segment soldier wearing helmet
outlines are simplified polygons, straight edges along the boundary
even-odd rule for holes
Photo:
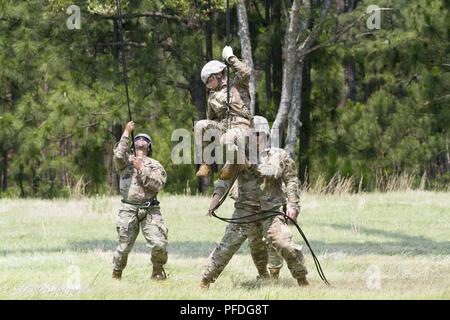
[[[153,265],[152,279],[162,280],[166,278],[163,267],[167,260],[167,247],[168,241],[167,236],[168,230],[165,225],[160,211],[159,202],[156,197],[166,182],[166,173],[162,165],[157,161],[151,158],[152,140],[148,134],[140,133],[134,137],[135,155],[128,153],[129,138],[134,128],[134,122],[130,121],[127,124],[120,140],[113,149],[115,166],[120,178],[120,192],[122,196],[122,202],[116,222],[119,243],[115,251],[113,261],[113,278],[120,279],[123,271],[127,264],[128,255],[132,248],[141,228],[151,252],[151,261]]]
[[[227,152],[231,154],[237,150],[238,139],[244,139],[251,127],[252,117],[248,107],[250,104],[250,97],[248,89],[248,85],[250,76],[250,71],[247,65],[235,56],[231,47],[227,46],[223,49],[222,57],[224,61],[229,64],[232,70],[236,72],[236,76],[230,82],[230,102],[227,106],[227,80],[226,64],[216,60],[209,61],[202,69],[201,74],[201,79],[209,90],[207,112],[207,119],[201,120],[196,123],[194,129],[197,146],[202,142],[204,132],[209,129],[218,130],[221,138],[220,142],[227,147]],[[229,161],[220,172],[220,178],[227,179],[234,175],[237,168],[236,162],[233,158],[230,163]],[[209,175],[210,171],[209,164],[203,159],[202,163],[196,175],[200,177],[205,177]],[[197,160],[203,158],[197,153]],[[198,151],[203,148],[196,147]]]
[[[230,223],[227,227],[224,235],[221,241],[210,255],[209,262],[203,272],[200,287],[205,289],[218,278],[234,254],[246,239],[249,239],[251,255],[261,277],[267,277],[267,266],[268,260],[267,245],[275,256],[268,266],[280,269],[280,256],[284,259],[292,275],[300,286],[309,285],[306,276],[307,272],[304,262],[302,247],[294,242],[285,220],[282,216],[273,214],[280,211],[283,206],[287,206],[286,214],[290,217],[295,219],[299,211],[299,184],[295,163],[284,149],[269,146],[269,124],[264,117],[254,116],[254,130],[259,137],[257,141],[259,148],[257,159],[257,163],[252,163],[250,167],[239,175],[231,191],[231,195],[235,201],[234,205],[235,209],[232,218],[240,224]],[[210,215],[234,179],[228,180],[218,180],[215,184],[214,195],[207,213]],[[278,276],[271,271],[272,277]]]

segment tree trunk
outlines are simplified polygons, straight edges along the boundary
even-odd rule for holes
[[[338,108],[344,108],[348,100],[356,101],[356,65],[353,56],[349,54],[344,59],[342,64],[344,80],[344,86]],[[353,11],[356,5],[356,0],[336,0],[337,4],[337,14],[346,13]],[[337,28],[337,32],[341,31],[342,26],[338,22]]]
[[[344,77],[344,86],[342,96],[338,108],[346,107],[345,106],[348,100],[352,101],[352,102],[356,101],[356,67],[355,62],[353,56],[350,55],[345,58],[343,63]]]
[[[255,100],[256,84],[254,67],[252,55],[252,50],[250,34],[249,28],[246,8],[245,4],[245,0],[238,0],[237,5],[237,11],[239,27],[238,36],[239,34],[242,53],[242,57],[246,62],[250,70],[249,92],[250,94],[250,106],[249,106],[251,114],[254,115],[255,113]]]
[[[300,121],[301,107],[302,75],[303,71],[303,62],[298,61],[295,69],[295,73],[293,85],[293,92],[291,106],[289,113],[288,120],[288,125],[286,142],[286,146],[285,148],[288,152],[292,159],[296,159],[295,152],[295,148],[297,140],[298,133],[301,123]]]
[[[192,120],[202,119],[206,119],[206,111],[207,105],[205,93],[205,86],[201,80],[200,74],[200,70],[195,70],[191,75],[189,79],[189,90],[191,97],[192,102],[195,106],[197,110],[197,115]]]
[[[26,196],[23,184],[24,177],[23,170],[23,166],[21,163],[19,166],[19,173],[18,182],[20,190],[20,197],[23,198]]]
[[[311,128],[311,122],[310,118],[311,110],[311,90],[312,86],[311,79],[311,66],[309,62],[305,60],[303,68],[302,79],[302,83],[301,100],[302,104],[300,116],[300,120],[302,124],[300,128],[300,136],[299,169],[299,178],[302,183],[308,183],[309,157],[309,151]]]
[[[38,183],[36,179],[36,173],[34,167],[32,167],[31,170],[30,178],[29,182],[31,191],[31,195],[33,198],[36,194],[37,192],[38,184],[37,186]]]
[[[59,146],[59,155],[63,160],[66,156],[66,139],[60,139]],[[63,164],[63,166],[60,171],[59,174],[59,188],[63,189],[66,173],[66,171]],[[54,186],[54,181],[56,177],[53,177],[52,185],[52,189]],[[56,175],[56,172],[53,174]]]
[[[209,61],[213,59],[213,54],[212,35],[212,27],[211,20],[210,20],[205,23],[204,31],[205,29],[205,37],[206,55],[206,59]]]
[[[265,79],[266,99],[269,104],[272,100],[272,74],[271,70],[272,66],[272,49],[268,50],[266,50],[267,54],[266,55],[264,69],[265,67]],[[271,22],[271,15],[270,11],[271,7],[271,1],[269,0],[265,0],[265,19],[268,24],[272,23]]]
[[[289,111],[292,98],[292,92],[296,61],[297,43],[297,38],[300,27],[299,13],[301,0],[294,0],[293,2],[291,11],[289,15],[289,21],[285,36],[284,51],[284,56],[285,58],[283,66],[283,75],[281,100],[276,118],[272,128],[272,135],[273,139],[277,139],[277,136],[281,137],[285,127]]]
[[[271,47],[271,54],[270,58],[271,64],[271,73],[272,103],[276,106],[280,104],[281,99],[283,68],[283,51],[282,36],[273,36]],[[281,1],[277,1],[271,2],[272,8],[271,24],[273,29],[274,30],[280,31],[282,27],[281,20]]]
[[[0,167],[1,169],[0,176],[1,184],[1,188],[2,192],[6,191],[8,187],[8,177],[7,173],[8,169],[8,153],[6,149],[2,146],[0,149],[2,162]]]
[[[205,93],[205,87],[201,79],[200,74],[200,70],[195,70],[191,76],[189,80],[189,90],[191,95],[192,103],[196,106],[197,112],[197,117],[193,117],[193,121],[200,119],[206,119],[206,111],[207,105]],[[198,189],[199,193],[204,194],[206,191],[207,186],[211,183],[211,178],[207,177],[203,178],[203,177],[198,179]],[[196,165],[196,169],[197,171],[200,165]]]
[[[103,147],[103,154],[104,164],[106,168],[106,174],[107,180],[106,180],[109,187],[109,189],[111,193],[116,190],[114,182],[114,174],[115,172],[113,156],[113,148],[116,140],[117,141],[115,137],[114,138],[108,137],[109,139],[106,140]],[[114,127],[112,123],[109,127],[109,131],[113,133]]]
[[[120,194],[120,177],[118,173],[116,171],[114,167],[114,162],[113,157],[112,155],[113,151],[112,149],[108,152],[111,152],[111,165],[113,169],[112,172],[112,181],[113,187],[116,192],[116,194]],[[122,133],[122,125],[118,123],[114,123],[113,126],[113,130],[114,136],[116,141],[119,141],[121,137]]]

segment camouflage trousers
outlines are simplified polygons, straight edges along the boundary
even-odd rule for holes
[[[302,247],[294,243],[290,232],[286,223],[281,216],[267,218],[261,221],[247,224],[228,224],[226,228],[225,233],[221,241],[210,255],[208,264],[203,272],[202,278],[210,282],[214,282],[218,277],[245,240],[249,238],[251,254],[258,271],[262,268],[266,268],[268,260],[267,247],[271,246],[277,255],[284,258],[291,273],[294,278],[303,278],[307,273],[306,267],[304,265],[304,257],[302,251]],[[236,208],[233,217],[243,216],[258,213],[254,211],[241,209]]]
[[[128,204],[122,203],[117,219],[116,225],[119,242],[114,254],[113,261],[114,270],[122,270],[126,267],[129,254],[134,244],[139,233],[139,229],[141,229],[151,253],[151,261],[154,267],[162,267],[167,261],[168,230],[165,225],[161,214],[159,206],[153,206],[144,209],[140,209],[136,206]]]
[[[205,162],[211,165],[211,161],[204,159],[202,152],[211,142],[210,141],[212,136],[216,137],[215,141],[219,141],[220,145],[224,147],[225,152],[231,153],[225,156],[229,157],[232,155],[236,158],[235,151],[242,150],[243,152],[237,156],[236,162],[240,164],[245,163],[245,154],[246,138],[249,134],[250,126],[243,124],[231,124],[231,128],[227,129],[225,123],[206,119],[197,121],[194,127],[194,134],[196,150],[195,157],[196,163],[200,163]],[[234,163],[234,159],[229,161]],[[208,131],[208,134],[204,133]]]
[[[272,245],[269,244],[267,247],[268,259],[268,268],[271,270],[280,270],[283,266],[283,258]]]

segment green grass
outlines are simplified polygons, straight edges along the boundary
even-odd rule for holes
[[[210,253],[223,234],[226,223],[204,216],[210,200],[205,197],[161,196],[162,209],[169,231],[169,259],[166,270],[170,278],[164,282],[149,281],[151,270],[150,257],[142,235],[139,237],[121,281],[112,281],[111,276],[113,251],[116,245],[116,235],[114,221],[120,202],[119,198],[95,198],[80,200],[16,200],[0,199],[0,298],[5,299],[402,299],[450,299],[450,193],[402,192],[401,193],[331,196],[303,195],[302,200],[301,224],[320,260],[332,287],[325,286],[318,277],[308,249],[304,248],[311,286],[304,288],[298,287],[285,266],[278,282],[258,282],[246,242],[215,283],[207,292],[198,289],[201,273]],[[232,201],[228,199],[218,213],[229,216],[232,209]],[[80,271],[80,289],[74,289],[69,286]],[[292,229],[296,241],[301,243],[299,233]]]

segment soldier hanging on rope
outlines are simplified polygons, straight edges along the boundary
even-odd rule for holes
[[[220,178],[226,180],[231,178],[235,173],[239,164],[241,171],[246,169],[248,162],[245,158],[242,164],[238,161],[237,153],[245,148],[245,137],[248,136],[250,128],[252,127],[252,117],[248,107],[250,104],[250,96],[248,90],[248,85],[250,77],[250,71],[247,65],[235,56],[230,46],[225,46],[222,55],[225,62],[229,64],[236,73],[235,77],[231,82],[227,79],[227,65],[217,60],[209,61],[202,69],[201,74],[201,78],[209,90],[207,113],[207,119],[201,120],[196,123],[194,130],[197,147],[199,144],[206,145],[203,143],[203,136],[206,130],[218,130],[221,137],[219,142],[226,147],[227,154],[231,156],[220,172]],[[210,166],[204,158],[203,161],[196,175],[200,177],[207,177],[210,173]],[[229,95],[230,100],[228,105],[227,101],[228,81],[230,82]],[[199,153],[202,148],[197,148],[197,160],[202,158]]]
[[[247,238],[252,239],[256,237],[264,238],[276,251],[279,255],[283,257],[292,275],[301,287],[309,284],[306,278],[307,271],[304,262],[302,247],[294,243],[286,222],[282,215],[275,215],[286,203],[287,207],[286,215],[294,220],[299,213],[299,183],[295,163],[283,149],[272,147],[268,144],[270,129],[267,120],[262,117],[255,117],[254,122],[257,139],[257,144],[259,148],[257,164],[251,164],[250,168],[238,175],[237,194],[233,216],[234,222],[228,224],[221,242],[212,253],[208,264],[203,272],[200,287],[206,288],[217,279],[234,254]],[[230,189],[231,180],[218,180],[215,185],[215,189],[209,210],[209,214],[213,214],[224,193]],[[283,181],[286,186],[286,193],[282,187]],[[265,247],[259,251],[266,251]],[[267,252],[265,257],[267,265]]]

